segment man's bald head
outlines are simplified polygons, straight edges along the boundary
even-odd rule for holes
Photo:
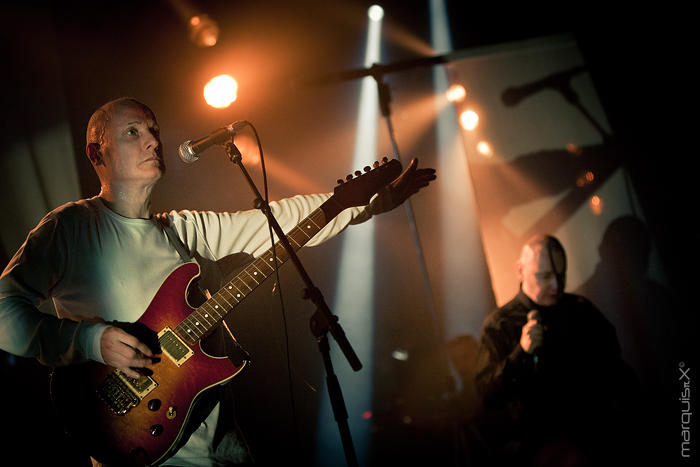
[[[104,104],[97,109],[92,115],[88,123],[86,133],[86,144],[96,143],[101,146],[104,142],[105,132],[114,114],[115,110],[125,108],[138,108],[149,114],[155,119],[155,116],[150,108],[139,101],[130,97],[120,97]]]
[[[564,291],[566,275],[566,253],[558,239],[549,235],[536,235],[531,238],[523,245],[520,256],[516,264],[516,270],[523,291],[531,300],[541,305],[550,306],[557,303]]]

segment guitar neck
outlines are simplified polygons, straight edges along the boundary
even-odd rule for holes
[[[210,298],[195,310],[177,326],[177,332],[191,344],[195,343],[210,332],[221,320],[250,294],[268,277],[275,272],[275,255],[279,266],[287,261],[290,257],[288,252],[279,240],[270,249],[254,260]],[[331,220],[345,208],[332,196],[295,227],[286,236],[295,253],[320,231]]]

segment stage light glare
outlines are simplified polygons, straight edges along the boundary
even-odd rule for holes
[[[368,17],[373,21],[377,22],[382,20],[384,15],[384,11],[382,7],[378,5],[374,5],[370,6],[368,10]]]
[[[211,79],[204,87],[204,91],[203,92],[205,100],[209,105],[215,108],[225,108],[231,105],[237,98],[237,93],[238,85],[235,79],[229,75],[220,75]]]
[[[484,141],[480,141],[476,146],[477,151],[483,156],[486,157],[491,157],[492,155],[492,149],[488,142]]]
[[[597,195],[595,195],[591,197],[590,202],[590,206],[591,210],[595,215],[599,215],[602,213],[603,207],[603,202],[601,198]]]
[[[577,145],[573,143],[568,143],[566,146],[566,150],[572,155],[576,156],[580,156],[583,152],[583,150]]]
[[[448,101],[453,103],[462,102],[466,97],[466,89],[462,85],[456,84],[451,86],[446,92],[446,97]]]
[[[466,130],[471,131],[475,129],[478,125],[479,121],[479,117],[477,113],[471,110],[467,110],[463,112],[459,116],[461,126]]]
[[[595,179],[595,173],[589,170],[580,175],[577,179],[576,184],[579,187],[583,187],[587,185],[592,183]]]
[[[219,34],[219,28],[217,24],[206,15],[199,15],[190,17],[188,25],[190,40],[198,46],[203,47],[209,47],[213,46],[217,43]]]

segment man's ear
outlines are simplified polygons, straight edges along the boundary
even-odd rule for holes
[[[86,155],[93,165],[100,165],[103,161],[102,154],[100,150],[100,146],[99,143],[93,143],[95,142],[86,144]]]
[[[521,284],[523,280],[523,266],[522,262],[519,258],[515,263],[515,268],[516,276]]]

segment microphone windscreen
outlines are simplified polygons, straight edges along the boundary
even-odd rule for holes
[[[186,163],[192,163],[198,160],[199,156],[192,151],[191,146],[191,141],[186,141],[180,145],[178,149],[178,153],[182,161]]]

